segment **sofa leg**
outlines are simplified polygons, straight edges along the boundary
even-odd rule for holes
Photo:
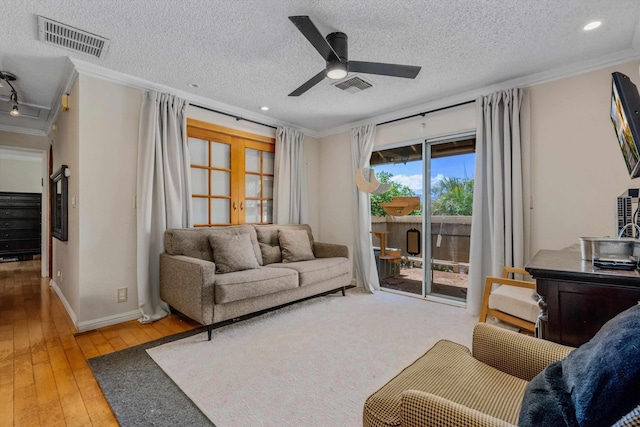
[[[208,342],[209,341],[211,341],[212,335],[212,330],[213,325],[211,324],[212,325],[207,325]]]
[[[342,294],[342,296],[346,296],[345,291],[345,287],[343,287],[341,288]]]

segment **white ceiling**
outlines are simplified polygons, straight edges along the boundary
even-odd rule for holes
[[[0,69],[18,75],[16,86],[23,111],[34,117],[13,117],[1,112],[10,110],[8,88],[0,88],[0,129],[40,133],[48,131],[57,111],[59,95],[66,89],[75,62],[77,68],[140,86],[164,88],[200,104],[272,124],[288,124],[315,135],[328,134],[367,120],[392,118],[430,106],[465,101],[500,86],[529,84],[640,58],[640,0],[375,0],[365,1],[329,0],[186,0],[182,1],[146,0],[28,0],[11,3],[0,16]],[[354,60],[419,65],[423,69],[415,80],[369,75],[364,75],[375,87],[353,95],[331,86],[327,79],[296,99],[286,95],[324,68],[324,60],[288,19],[292,15],[309,15],[323,35],[337,30],[349,36],[349,58]],[[111,45],[101,60],[45,44],[37,39],[37,14],[107,38]],[[603,21],[599,29],[586,33],[581,27],[593,20]],[[265,113],[258,109],[264,104],[271,108]],[[189,88],[188,83],[199,83],[199,89]]]

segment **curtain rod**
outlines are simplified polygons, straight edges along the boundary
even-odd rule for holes
[[[420,113],[418,113],[400,118],[395,119],[380,123],[376,126],[380,126],[407,119],[419,116],[424,116],[428,114],[456,107],[476,102],[474,100],[467,101],[448,106],[435,109]]]
[[[236,119],[236,121],[240,121],[240,120],[249,122],[274,129],[278,129],[276,128],[278,127],[270,125],[262,123],[249,119],[243,118],[243,117],[224,112],[220,111],[210,108],[195,104],[189,104],[189,105],[209,111],[228,116]]]

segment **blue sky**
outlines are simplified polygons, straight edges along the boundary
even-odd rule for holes
[[[475,170],[475,153],[438,158],[431,161],[431,181],[432,185],[445,177],[473,178]],[[422,181],[422,161],[413,161],[405,164],[399,163],[400,164],[377,165],[374,168],[376,172],[386,171],[394,175],[393,181],[407,186],[413,190],[418,194],[423,194]]]

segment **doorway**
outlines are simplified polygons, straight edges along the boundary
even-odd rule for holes
[[[475,168],[475,134],[469,133],[448,136],[443,138],[415,141],[379,149],[373,152],[370,162],[379,182],[393,185],[387,193],[371,196],[372,231],[385,234],[385,252],[399,254],[395,259],[380,259],[380,240],[374,236],[373,241],[381,287],[384,290],[433,299],[444,299],[461,303],[465,303],[467,289],[472,206],[473,202],[473,183]],[[394,198],[407,196],[420,198],[420,207],[406,216],[394,216],[385,211],[383,205]],[[415,244],[419,235],[419,244]]]

